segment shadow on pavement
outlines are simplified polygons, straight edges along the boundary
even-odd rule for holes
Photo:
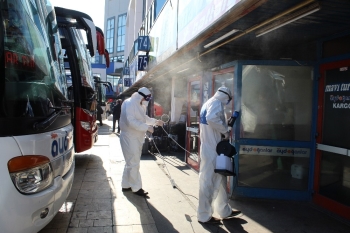
[[[246,224],[247,222],[246,220],[239,218],[230,218],[232,219],[222,220],[223,224],[225,227],[229,232],[242,233],[247,233],[246,229],[245,231],[242,225]]]
[[[134,194],[131,192],[125,192],[123,193],[130,203],[131,203],[136,207],[140,215],[140,220],[142,225],[145,226],[151,223],[155,224],[154,220],[152,219],[157,219],[157,223],[156,226],[159,233],[162,232],[167,233],[178,232],[173,226],[171,222],[164,216],[145,199],[148,199],[152,197],[144,197],[138,196]],[[142,232],[149,232],[145,230],[147,229],[143,229],[144,231]],[[163,230],[161,229],[165,229],[165,231]]]

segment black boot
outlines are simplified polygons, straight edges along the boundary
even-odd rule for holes
[[[148,192],[144,191],[142,188],[140,189],[136,192],[133,193],[140,196],[147,196]]]

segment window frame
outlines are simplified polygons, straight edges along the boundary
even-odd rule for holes
[[[114,43],[115,25],[115,18],[114,16],[112,17],[107,19],[106,36],[106,48],[107,50],[111,55],[114,51]],[[108,26],[112,26],[110,23],[113,19],[113,26],[114,27],[110,27]],[[112,45],[110,45],[110,40],[111,42]]]
[[[125,43],[126,21],[127,13],[122,14],[118,15],[117,33],[117,42],[116,51],[119,52],[123,52],[125,49]],[[124,43],[123,45],[119,45],[119,39],[120,37],[122,42],[124,36]],[[120,20],[124,20],[124,23],[124,24],[120,26]],[[124,29],[124,34],[120,35],[121,34],[119,32],[121,27],[121,32],[123,32],[123,27]],[[121,48],[122,46],[122,50]],[[124,19],[123,18],[124,16]]]

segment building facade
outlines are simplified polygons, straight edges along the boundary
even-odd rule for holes
[[[113,88],[113,92],[107,92],[107,96],[112,98],[116,98],[123,91],[122,68],[124,64],[125,60],[125,54],[127,44],[126,40],[127,36],[126,34],[127,30],[126,31],[127,18],[129,6],[129,0],[105,0],[105,18],[104,23],[105,27],[104,29],[106,45],[106,49],[109,53],[110,57],[110,67],[106,71],[106,81],[108,81],[112,84]]]

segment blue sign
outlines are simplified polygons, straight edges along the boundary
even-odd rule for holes
[[[128,67],[124,67],[123,70],[123,75],[130,75],[130,68]]]
[[[146,51],[144,52],[150,51],[150,41],[149,36],[139,36],[138,39],[138,51]]]
[[[130,87],[132,85],[132,81],[131,78],[124,78],[124,86],[126,87]]]
[[[148,55],[139,55],[138,58],[138,71],[143,71],[147,70],[148,67],[149,57]]]

